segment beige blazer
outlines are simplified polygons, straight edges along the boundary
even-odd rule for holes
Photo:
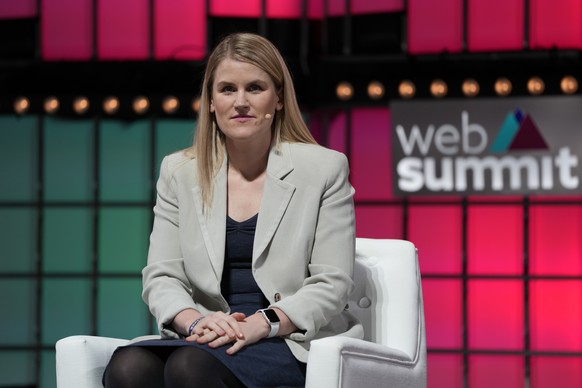
[[[345,335],[357,338],[363,338],[362,325],[345,310],[348,295],[353,289],[352,273],[355,254],[355,231],[353,197],[354,191],[348,180],[349,168],[344,154],[315,145],[292,143],[283,143],[278,151],[273,149],[269,156],[266,178],[253,247],[252,268],[255,279],[271,306],[280,308],[300,330],[284,338],[294,354],[301,361],[306,362],[311,340],[332,335]],[[219,310],[230,312],[229,307],[221,294],[220,281],[224,265],[227,208],[227,166],[226,159],[215,179],[212,207],[203,213],[200,188],[197,183],[196,162],[181,152],[166,157],[163,161],[157,186],[158,193],[147,264],[143,271],[143,298],[156,318],[163,338],[178,338],[169,325],[178,312],[192,307],[204,314]]]

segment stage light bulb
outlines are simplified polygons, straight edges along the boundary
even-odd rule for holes
[[[448,86],[443,80],[437,79],[431,83],[430,87],[430,91],[433,96],[437,98],[440,98],[445,97],[448,91]]]
[[[143,96],[138,96],[133,100],[133,104],[132,104],[134,112],[139,115],[143,114],[147,112],[150,106],[150,103],[147,97]]]
[[[494,85],[495,92],[500,96],[506,96],[510,94],[512,90],[512,83],[506,78],[502,77],[497,79]]]
[[[542,79],[538,77],[533,77],[528,80],[527,84],[527,88],[530,94],[535,95],[539,95],[543,93],[545,89],[545,85]]]
[[[179,108],[180,104],[178,99],[174,96],[169,96],[163,99],[162,106],[163,110],[168,114],[172,114],[176,112]]]
[[[120,106],[120,102],[118,98],[111,96],[113,97],[108,97],[104,100],[103,105],[103,109],[106,113],[110,115],[115,113],[119,110]]]
[[[573,94],[577,92],[578,88],[578,81],[572,76],[566,76],[564,77],[563,77],[560,83],[560,87],[563,93],[568,94]]]
[[[22,97],[17,97],[14,102],[14,110],[16,114],[23,114],[27,112],[30,108],[30,100],[26,97],[20,96]]]
[[[464,95],[468,97],[472,97],[477,96],[480,90],[480,88],[479,84],[476,80],[472,79],[469,78],[464,81],[462,85],[462,91]]]
[[[416,92],[416,88],[414,83],[408,80],[405,80],[400,83],[398,88],[399,94],[401,97],[406,99],[414,97],[414,96]]]
[[[382,98],[384,96],[385,92],[385,88],[383,84],[381,82],[377,81],[371,81],[369,84],[367,89],[368,95],[372,100],[378,100]]]
[[[59,101],[56,97],[50,96],[45,99],[43,104],[44,110],[47,114],[53,114],[57,112],[60,106],[60,102]]]
[[[336,94],[339,100],[345,101],[350,100],[353,96],[354,92],[354,88],[353,87],[349,82],[343,81],[337,85],[336,90]]]
[[[200,108],[200,98],[197,97],[192,100],[192,109],[195,113],[199,112]]]
[[[87,98],[83,96],[78,96],[73,102],[73,107],[74,111],[78,114],[83,114],[87,112],[89,108],[90,104],[88,99]]]

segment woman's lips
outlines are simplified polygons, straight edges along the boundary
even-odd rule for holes
[[[232,117],[232,119],[238,122],[246,122],[251,120],[252,118],[253,120],[253,116],[243,115],[239,115]]]

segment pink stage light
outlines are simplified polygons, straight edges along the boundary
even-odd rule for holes
[[[97,4],[97,18],[98,22],[97,43],[97,48],[98,58],[102,60],[141,60],[148,59],[150,55],[149,22],[149,0],[125,0],[120,2],[119,0],[100,0]]]
[[[486,51],[519,50],[523,49],[524,13],[523,0],[468,0],[468,19],[467,23],[468,31],[468,50],[477,52]],[[494,23],[495,28],[491,28]]]
[[[93,11],[92,0],[45,0],[41,2],[41,51],[43,60],[88,60],[92,58],[93,54]]]
[[[9,19],[28,18],[32,18],[38,16],[37,0],[5,0],[0,2],[0,19]]]

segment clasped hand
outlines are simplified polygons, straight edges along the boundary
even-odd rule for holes
[[[195,327],[191,335],[185,339],[190,342],[196,342],[200,344],[208,344],[209,347],[216,348],[232,343],[232,346],[226,350],[226,354],[233,355],[245,346],[255,343],[266,336],[269,331],[268,325],[262,317],[256,314],[247,317],[245,314],[238,312],[231,313],[230,315],[220,311],[211,314],[203,318]]]

